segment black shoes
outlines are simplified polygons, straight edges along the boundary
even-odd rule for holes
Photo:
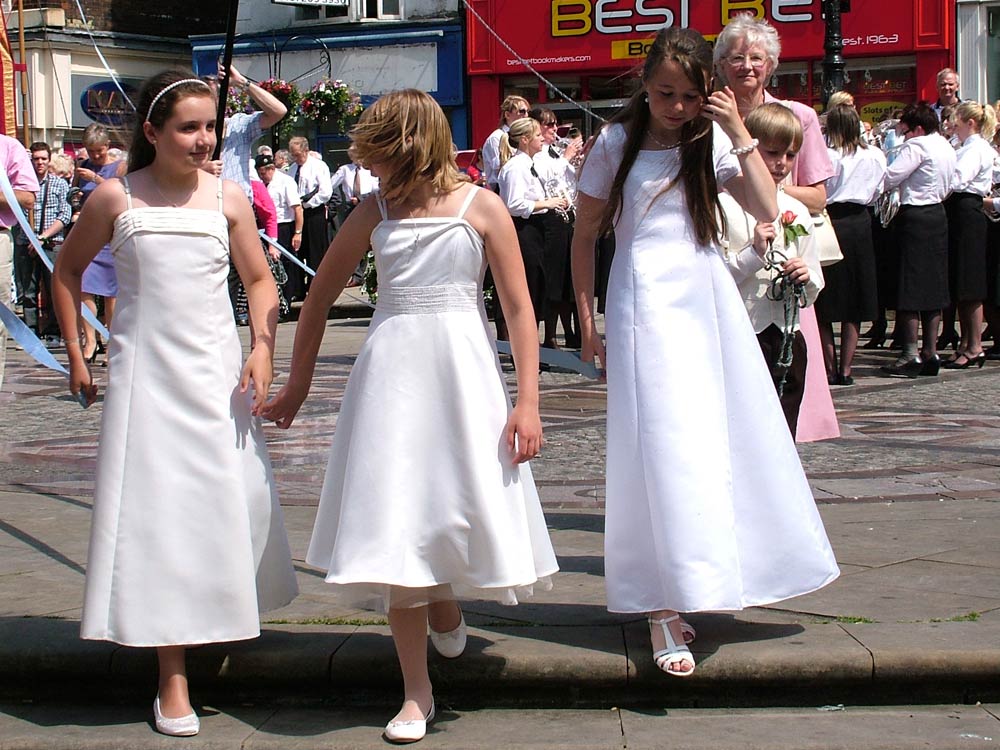
[[[943,363],[944,369],[967,369],[974,366],[982,368],[987,360],[987,352],[981,352],[976,355],[970,355],[964,352],[958,354],[956,357]]]
[[[891,377],[902,377],[914,379],[919,375],[923,374],[924,364],[919,358],[907,359],[901,358],[890,365],[881,366],[880,371],[885,375]]]

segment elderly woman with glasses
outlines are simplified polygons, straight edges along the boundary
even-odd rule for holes
[[[816,113],[811,107],[794,101],[779,101],[765,90],[765,86],[778,67],[781,44],[777,31],[769,24],[750,15],[740,15],[733,19],[717,37],[713,55],[718,86],[728,85],[736,95],[738,110],[744,119],[755,108],[767,102],[779,102],[790,109],[799,121],[803,132],[803,140],[787,181],[778,188],[802,203],[813,213],[822,212],[826,205],[825,181],[834,174]],[[811,307],[800,311],[800,328],[806,340],[807,354],[806,382],[795,440],[803,442],[839,437],[839,429],[830,393],[815,314]]]

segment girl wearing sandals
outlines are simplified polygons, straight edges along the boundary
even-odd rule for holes
[[[696,662],[685,641],[694,640],[694,630],[678,616],[681,611],[738,610],[800,595],[828,584],[839,573],[750,321],[719,247],[718,191],[724,187],[759,222],[774,222],[778,214],[774,181],[740,117],[731,90],[711,92],[712,49],[697,31],[670,27],[657,34],[644,66],[640,91],[598,136],[581,173],[573,251],[573,271],[586,361],[597,355],[606,366],[608,383],[608,433],[605,559],[609,611],[648,614],[655,663],[670,676],[689,676]],[[607,353],[594,323],[594,242],[606,231],[614,231],[617,247],[609,282],[606,317]]]
[[[283,428],[289,427],[308,393],[329,310],[371,242],[380,279],[377,308],[346,388],[306,562],[328,571],[326,579],[345,600],[387,612],[404,682],[404,705],[384,730],[390,742],[421,740],[435,711],[427,663],[427,631],[441,656],[457,658],[466,646],[465,622],[455,597],[484,596],[512,605],[558,570],[527,461],[540,451],[537,327],[513,223],[500,196],[462,181],[455,164],[448,120],[430,95],[411,89],[387,94],[366,111],[350,135],[359,160],[380,179],[381,192],[363,201],[342,225],[320,267],[299,319],[288,383],[267,406],[266,415]],[[517,372],[518,400],[512,410],[482,303],[482,281],[488,261],[506,314]]]

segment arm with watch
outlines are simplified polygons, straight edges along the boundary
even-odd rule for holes
[[[303,210],[301,205],[293,205],[294,217],[294,228],[291,243],[292,251],[298,251],[301,245],[303,229]]]

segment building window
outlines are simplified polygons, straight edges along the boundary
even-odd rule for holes
[[[312,21],[327,20],[346,21],[351,20],[350,15],[351,8],[349,3],[345,1],[342,5],[332,5],[296,7],[295,21]]]
[[[366,20],[397,20],[402,18],[403,12],[403,0],[361,0],[364,9],[363,18]]]

